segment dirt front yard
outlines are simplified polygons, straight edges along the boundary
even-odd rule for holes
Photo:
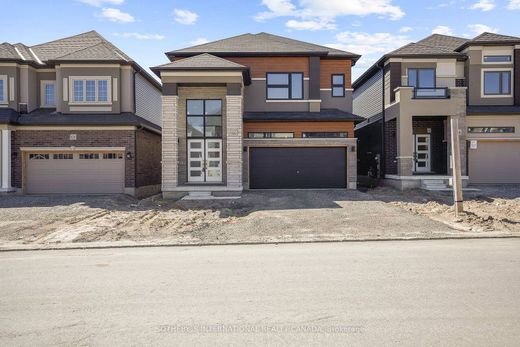
[[[245,192],[240,199],[227,200],[173,201],[163,200],[158,196],[142,200],[124,196],[0,196],[0,246],[47,245],[126,242],[195,244],[220,243],[309,241],[372,239],[395,239],[457,237],[472,235],[520,235],[520,188],[490,189],[471,194],[465,204],[468,213],[458,220],[453,217],[450,194],[419,191],[401,192],[386,188],[377,188],[366,192],[337,190],[295,191],[265,191]]]

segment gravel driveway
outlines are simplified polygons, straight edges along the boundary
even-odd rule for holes
[[[180,201],[176,202],[163,200],[158,196],[140,201],[127,196],[5,196],[0,198],[0,242],[3,247],[24,244],[42,245],[70,243],[113,242],[117,241],[161,243],[226,243],[308,241],[391,238],[431,238],[451,236],[468,236],[442,222],[395,204],[402,193],[393,191],[377,191],[377,194],[340,190],[317,190],[313,191],[265,191],[245,192],[240,199],[224,200]]]

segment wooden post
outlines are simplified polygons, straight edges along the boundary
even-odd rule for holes
[[[457,217],[463,210],[463,199],[462,188],[461,169],[460,150],[459,129],[458,122],[459,118],[451,116],[450,119],[451,129],[452,169],[452,175],[455,212]]]

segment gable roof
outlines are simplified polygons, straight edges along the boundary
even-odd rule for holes
[[[178,60],[165,64],[153,68],[151,69],[158,70],[243,70],[248,68],[243,65],[206,53],[201,54]]]
[[[247,86],[250,82],[250,75],[249,68],[245,66],[211,54],[205,53],[193,56],[176,60],[172,62],[154,67],[150,68],[154,73],[160,77],[160,71],[170,70],[177,71],[191,71],[195,70],[204,71],[242,71],[244,82]]]
[[[350,52],[349,52],[314,44],[279,36],[263,32],[256,34],[248,33],[199,45],[172,51],[165,53],[169,58],[181,56],[190,56],[203,53],[209,53],[220,56],[236,56],[240,55],[244,56],[273,55],[310,55],[351,58],[356,62],[361,56]]]
[[[20,43],[15,44],[5,43],[0,44],[0,60],[6,60],[29,64],[36,67],[42,67],[46,65],[51,65],[55,63],[72,62],[105,62],[132,65],[138,72],[158,89],[162,89],[160,83],[155,79],[132,59],[96,31],[92,30],[84,33],[36,45],[30,47]]]

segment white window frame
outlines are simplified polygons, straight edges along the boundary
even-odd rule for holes
[[[509,98],[513,97],[513,93],[514,93],[513,89],[514,73],[513,68],[485,68],[481,69],[481,98]],[[485,94],[485,87],[484,80],[485,72],[501,72],[504,71],[509,71],[510,73],[510,84],[509,89],[510,93],[508,94],[493,95]]]
[[[69,76],[69,105],[112,105],[112,80],[111,76]],[[95,97],[96,101],[86,101],[86,80],[92,80],[96,81],[95,86]],[[74,101],[74,81],[83,81],[83,101]],[[97,101],[99,97],[98,94],[98,81],[107,81],[107,101]]]
[[[56,81],[54,80],[41,80],[40,83],[40,107],[43,108],[55,108],[56,106],[57,101],[56,88]],[[45,91],[45,85],[50,85],[48,84],[53,84],[54,86],[54,104],[50,105],[46,105],[45,102],[46,98]]]
[[[4,81],[3,82],[3,90],[2,99],[0,100],[0,104],[5,105],[9,103],[8,98],[8,76],[6,75],[0,75],[0,80]]]
[[[482,56],[482,64],[491,65],[511,65],[514,63],[513,60],[513,55],[509,53],[500,53],[487,54],[483,53]],[[485,57],[489,57],[492,56],[508,56],[512,59],[510,61],[504,62],[487,62],[485,61]]]

